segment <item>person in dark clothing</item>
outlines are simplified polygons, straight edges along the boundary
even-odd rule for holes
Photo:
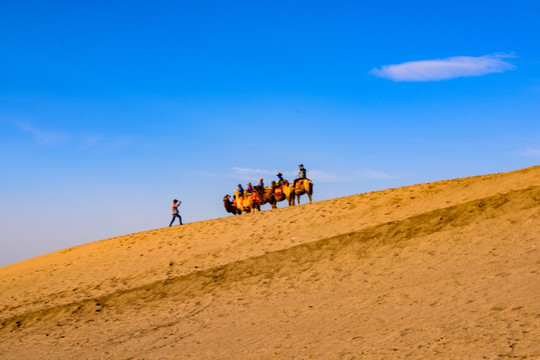
[[[182,225],[183,225],[181,216],[179,214],[178,208],[182,202],[176,199],[174,199],[172,205],[172,219],[170,223],[169,227],[171,227],[175,219],[178,218],[181,226]]]
[[[240,196],[243,196],[244,192],[244,190],[241,184],[238,184],[238,188],[237,189],[239,193]]]
[[[279,180],[276,183],[277,187],[278,186],[282,185],[283,181],[284,180],[281,172],[279,172],[275,175],[277,176]]]
[[[277,187],[278,187],[275,181],[272,181],[271,184],[271,192],[273,196],[276,188]]]
[[[307,178],[306,174],[306,170],[303,165],[304,164],[300,164],[299,166],[299,170],[298,175],[293,182],[293,187],[296,187],[296,183],[299,181]]]

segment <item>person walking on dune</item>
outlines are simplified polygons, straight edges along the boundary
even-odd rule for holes
[[[176,217],[177,219],[178,217],[181,226],[182,225],[183,225],[181,216],[179,214],[178,207],[179,207],[181,203],[182,202],[174,198],[172,205],[172,219],[170,223],[169,227],[171,227]]]

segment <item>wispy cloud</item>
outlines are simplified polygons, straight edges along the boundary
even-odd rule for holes
[[[314,181],[318,181],[324,183],[338,183],[347,182],[347,181],[346,177],[341,176],[335,173],[321,170],[316,170],[316,169],[309,172],[308,177]]]
[[[522,155],[529,157],[539,157],[540,159],[540,148],[529,148],[522,151],[521,152]]]
[[[17,122],[16,125],[25,132],[31,134],[36,141],[41,145],[60,146],[66,143],[69,139],[69,135],[65,133],[57,131],[47,130],[40,129],[31,124],[27,123]]]
[[[437,81],[463,77],[479,76],[494,73],[499,73],[515,69],[514,65],[503,59],[515,56],[507,54],[492,54],[478,57],[462,56],[439,59],[426,60],[407,62],[399,64],[387,65],[372,69],[371,73],[378,77],[387,78],[396,81],[407,81],[411,82],[428,81]]]
[[[367,169],[363,169],[365,170],[358,171],[356,175],[357,177],[365,179],[386,180],[394,179],[397,177],[388,174],[384,172],[375,170]]]
[[[278,172],[277,170],[257,169],[238,167],[234,167],[233,169],[232,167],[233,175],[234,175],[245,179],[255,177],[267,175],[272,176],[276,176],[274,175]]]
[[[82,138],[80,142],[80,148],[84,149],[91,148],[98,145],[99,143],[104,141],[104,136],[97,134],[87,134],[82,136]]]
[[[395,179],[401,176],[394,176],[381,171],[366,169],[339,174],[330,171],[314,169],[308,171],[308,177],[316,182],[327,183],[351,183],[360,181],[363,179],[388,180]],[[235,167],[228,172],[223,173],[205,172],[198,172],[194,175],[213,178],[224,178],[251,181],[255,181],[257,178],[264,177],[266,182],[273,180],[277,180],[276,174],[278,170],[258,169]],[[282,172],[284,177],[290,180],[295,178],[297,173],[293,171],[289,172]]]
[[[259,169],[258,167],[257,169],[238,167],[233,167],[231,173],[227,176],[247,180],[253,180],[261,177],[266,178],[269,180],[277,180],[276,174],[278,173],[278,170]],[[317,181],[327,183],[340,182],[344,182],[345,178],[343,178],[331,172],[314,169],[309,171],[309,178]],[[285,179],[293,179],[297,176],[297,172],[293,171],[287,172],[281,171]]]
[[[26,133],[30,134],[37,144],[41,145],[57,147],[71,147],[77,150],[82,150],[97,149],[103,151],[113,151],[118,149],[127,148],[136,142],[137,137],[130,135],[124,135],[106,136],[99,134],[71,133],[70,132],[54,130],[40,128],[28,122],[13,122],[17,127]]]
[[[240,167],[233,167],[228,171],[219,173],[215,172],[210,172],[206,171],[198,172],[193,173],[194,175],[212,178],[223,178],[254,181],[254,180],[262,177],[268,179],[272,178],[272,179],[276,178],[277,170],[259,169],[248,168]],[[290,177],[294,173],[283,173],[285,177]]]

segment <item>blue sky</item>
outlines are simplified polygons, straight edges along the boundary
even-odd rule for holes
[[[182,200],[181,212],[185,223],[225,216],[221,198],[240,184],[263,177],[269,183],[277,170],[292,178],[302,162],[315,184],[315,201],[424,182],[520,169],[540,163],[540,2],[520,0],[515,1],[411,1],[185,2],[181,1],[3,2],[0,20],[0,266],[59,249],[101,239],[166,226],[170,220],[170,202],[174,197]]]

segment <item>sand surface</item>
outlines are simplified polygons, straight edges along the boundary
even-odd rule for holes
[[[428,183],[288,207],[233,217],[228,217],[121,236],[59,251],[0,268],[0,359],[402,359],[540,359],[540,165],[518,171]]]

